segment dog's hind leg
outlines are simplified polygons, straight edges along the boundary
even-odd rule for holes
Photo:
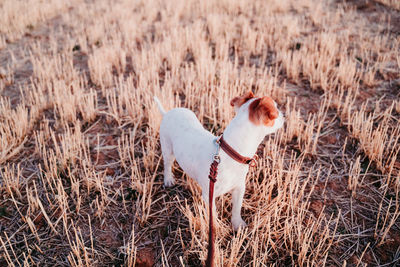
[[[164,183],[165,187],[169,187],[174,185],[175,181],[174,177],[171,170],[175,158],[173,153],[172,146],[169,141],[163,138],[160,138],[161,148],[162,148],[162,152],[164,163]]]

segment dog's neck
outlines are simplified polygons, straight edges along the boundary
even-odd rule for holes
[[[226,128],[223,134],[225,141],[234,149],[241,155],[247,157],[253,157],[256,152],[259,145],[263,140],[265,136],[265,132],[263,130],[261,126],[256,126],[249,120],[248,116],[248,112],[243,112],[236,115],[229,124]]]

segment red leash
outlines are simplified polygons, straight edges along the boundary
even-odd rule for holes
[[[251,168],[256,166],[256,159],[259,157],[256,155],[252,158],[244,157],[241,155],[230,146],[226,143],[222,136],[216,140],[217,150],[216,154],[213,157],[213,162],[211,163],[209,175],[210,182],[209,185],[209,236],[208,251],[207,258],[205,266],[210,267],[216,266],[214,265],[215,245],[214,247],[215,239],[215,235],[213,219],[213,203],[214,185],[217,180],[218,170],[218,166],[220,162],[219,149],[221,148],[232,158],[240,163],[245,164],[249,164]]]
[[[208,253],[207,257],[206,264],[205,266],[209,267],[213,267],[214,265],[214,259],[215,249],[214,245],[215,241],[215,235],[213,219],[213,211],[212,213],[214,186],[218,172],[218,165],[220,161],[219,156],[217,154],[215,157],[214,155],[214,160],[211,165],[210,168],[210,172],[209,177],[210,181],[209,188],[209,234]],[[216,156],[218,156],[218,157],[217,159]]]

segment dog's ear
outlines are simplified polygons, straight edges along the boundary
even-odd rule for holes
[[[257,99],[250,104],[249,109],[249,118],[254,124],[258,125],[263,124],[270,127],[274,125],[275,120],[279,115],[277,108],[276,108],[273,100],[269,97],[264,97]]]
[[[241,96],[236,97],[232,99],[230,103],[232,107],[238,108],[248,101],[249,100],[255,97],[252,91],[249,91],[247,92]]]

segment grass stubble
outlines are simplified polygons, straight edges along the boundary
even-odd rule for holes
[[[219,266],[392,266],[400,262],[400,55],[400,13],[397,1],[240,1],[75,1],[2,0],[0,6],[0,164],[0,265],[19,266],[150,266],[195,266],[205,261],[207,238],[207,213],[201,199],[200,188],[175,165],[176,186],[165,190],[162,185],[162,161],[158,136],[160,116],[152,100],[153,95],[157,95],[168,109],[181,106],[194,110],[204,127],[219,136],[234,115],[229,103],[231,98],[248,90],[273,97],[283,109],[286,119],[284,130],[266,139],[259,149],[259,166],[248,175],[242,213],[249,226],[234,234],[230,224],[230,195],[218,199],[216,259]]]

